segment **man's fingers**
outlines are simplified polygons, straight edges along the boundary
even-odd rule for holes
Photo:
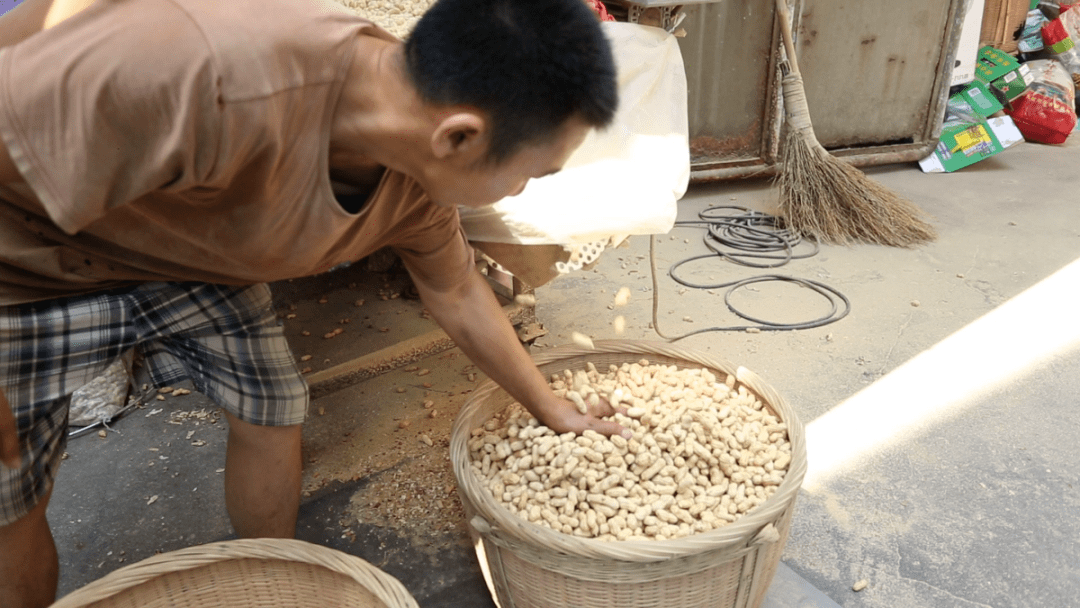
[[[618,435],[622,436],[625,439],[630,439],[631,435],[630,431],[613,421],[607,420],[596,420],[593,429],[597,432],[607,437]]]
[[[599,400],[599,404],[591,409],[594,416],[599,417],[609,417],[617,413],[625,415],[627,414],[627,408],[622,406],[616,407],[612,406],[609,401],[601,397]]]
[[[540,421],[557,433],[570,432],[579,433],[587,429],[595,431],[605,436],[621,435],[628,440],[631,436],[630,431],[614,421],[607,419],[616,413],[627,414],[626,407],[613,407],[605,400],[601,399],[599,404],[589,406],[589,414],[580,414],[574,405],[568,401],[563,400],[562,415]]]

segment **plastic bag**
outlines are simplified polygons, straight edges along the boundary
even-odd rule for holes
[[[1074,79],[1080,78],[1080,50],[1076,46],[1076,42],[1080,37],[1080,7],[1075,6],[1062,12],[1058,18],[1043,26],[1042,31],[1045,47],[1051,54],[1054,59],[1058,60]]]
[[[69,413],[69,425],[74,426],[86,426],[112,419],[124,408],[130,387],[129,375],[123,362],[118,359],[99,376],[73,393]]]
[[[1034,79],[1026,93],[1014,101],[1006,111],[1013,119],[1017,127],[1027,140],[1050,144],[1059,144],[1064,142],[1076,126],[1077,118],[1075,107],[1075,89],[1069,74],[1058,61],[1052,59],[1032,61],[1027,63]]]
[[[605,241],[613,236],[666,233],[673,227],[677,210],[676,202],[686,193],[690,172],[686,75],[677,39],[663,29],[622,22],[605,22],[601,25],[612,44],[618,73],[619,109],[612,125],[605,130],[592,132],[558,174],[531,181],[522,193],[481,209],[460,208],[461,224],[469,240],[528,245],[545,244],[573,245]]]
[[[606,7],[601,0],[585,0],[585,2],[597,15],[600,20],[606,22],[615,21],[615,18],[609,14]]]
[[[1049,21],[1041,10],[1036,9],[1029,12],[1018,43],[1018,48],[1021,53],[1031,53],[1043,50],[1045,45],[1042,33],[1042,29]]]

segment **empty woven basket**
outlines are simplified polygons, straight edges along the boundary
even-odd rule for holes
[[[271,539],[241,539],[197,546],[158,555],[118,570],[62,598],[51,608],[134,608],[195,608],[325,608],[335,606],[362,608],[418,608],[417,604],[400,582],[361,559],[332,549],[297,540]]]
[[[775,494],[735,522],[711,531],[671,540],[606,541],[568,535],[524,520],[497,502],[470,466],[467,442],[472,431],[515,401],[491,381],[478,388],[459,413],[451,434],[451,457],[461,496],[489,587],[501,608],[563,608],[574,605],[595,608],[705,608],[756,608],[761,604],[778,565],[788,534],[795,501],[806,470],[804,429],[791,408],[776,391],[750,371],[701,353],[664,343],[633,341],[596,342],[593,350],[567,346],[535,355],[534,360],[545,377],[566,370],[584,370],[588,361],[600,368],[647,359],[652,363],[688,368],[707,368],[721,379],[733,374],[738,384],[755,393],[765,406],[787,425],[793,455],[787,474]]]

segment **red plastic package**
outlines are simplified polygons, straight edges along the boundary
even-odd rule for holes
[[[1012,102],[1006,110],[1026,140],[1049,144],[1059,144],[1064,142],[1076,126],[1077,118],[1075,107],[1075,91],[1073,81],[1065,67],[1055,59],[1031,61],[1027,63],[1034,79],[1024,94]]]
[[[593,10],[601,21],[615,21],[615,19],[607,10],[605,5],[599,0],[584,0]]]

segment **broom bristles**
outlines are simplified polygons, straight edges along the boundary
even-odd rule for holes
[[[935,240],[935,229],[923,219],[925,214],[917,206],[873,181],[852,165],[832,156],[816,142],[810,142],[796,129],[788,129],[782,156],[781,171],[777,178],[780,196],[781,215],[790,230],[823,243],[847,245],[858,243],[876,244],[898,247],[911,247]]]

